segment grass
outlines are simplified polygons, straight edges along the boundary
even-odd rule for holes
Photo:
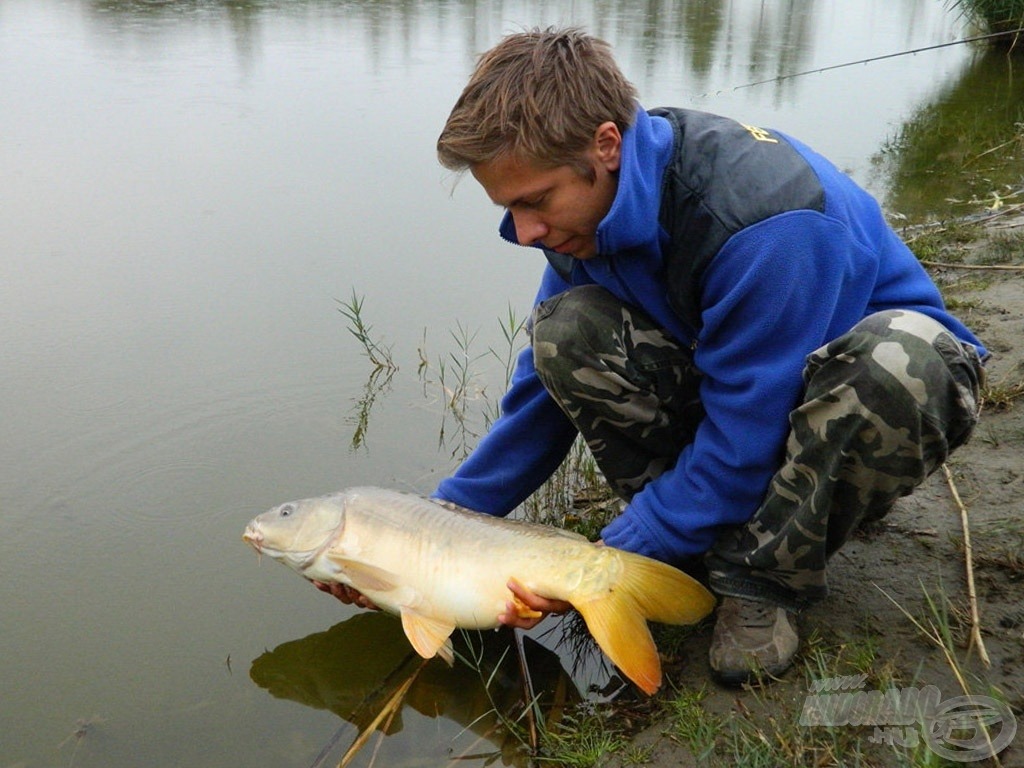
[[[988,240],[982,255],[978,258],[977,263],[983,265],[1020,264],[1024,259],[1024,231],[1018,232],[1006,232],[997,234]]]
[[[975,242],[980,232],[980,225],[961,222],[954,222],[943,226],[929,227],[921,230],[911,236],[905,236],[905,241],[917,258],[923,261],[943,261],[949,263],[961,263],[964,259],[963,247]]]
[[[452,457],[461,460],[468,456],[480,433],[474,429],[471,414],[471,405],[485,394],[477,382],[474,370],[481,356],[473,350],[476,333],[471,332],[459,323],[455,331],[450,331],[450,337],[456,348],[440,359],[437,364],[438,382],[444,405],[439,433],[439,446],[449,445]],[[447,426],[449,418],[454,421],[455,427],[453,435],[449,436]],[[420,372],[422,380],[428,369],[421,366]]]
[[[1004,380],[997,382],[986,383],[982,393],[986,408],[997,411],[1009,409],[1015,401],[1024,396],[1024,378],[1015,379],[1009,381]]]
[[[698,761],[706,760],[713,750],[724,724],[721,717],[709,711],[703,704],[708,696],[706,686],[696,690],[681,691],[666,702],[664,713],[668,723],[667,736],[688,748]]]
[[[570,768],[593,768],[601,764],[610,755],[625,751],[628,742],[627,737],[616,725],[610,711],[583,705],[562,719],[560,723],[542,734],[542,750],[536,761],[541,765],[555,765]]]
[[[1024,0],[951,0],[950,5],[962,15],[992,33],[1001,32],[1010,32],[1024,27]],[[1004,39],[1000,39],[996,44],[1011,48],[1016,47],[1018,35],[1009,35]]]
[[[338,311],[347,319],[349,332],[359,343],[363,353],[371,365],[371,370],[362,392],[348,418],[349,423],[353,425],[353,432],[350,442],[350,448],[354,450],[366,447],[371,414],[378,397],[388,392],[394,375],[398,368],[392,357],[391,348],[384,346],[383,342],[374,336],[372,328],[363,318],[364,297],[358,296],[354,289],[348,301],[336,300],[340,306]]]
[[[581,534],[592,540],[599,538],[601,529],[619,513],[621,503],[604,482],[596,463],[582,439],[577,439],[566,458],[553,475],[525,502],[523,513],[527,520],[569,529]]]
[[[1024,577],[1024,519],[1015,517],[989,521],[984,525],[977,527],[977,539],[980,545],[975,545],[974,557],[976,566],[1002,569],[1008,572],[1012,578],[1019,579]],[[1024,621],[1024,612],[1022,612],[1022,621]]]
[[[363,320],[363,309],[364,297],[358,296],[353,288],[352,297],[348,301],[337,300],[340,306],[338,311],[349,321],[348,330],[360,344],[364,354],[368,359],[375,370],[398,370],[392,359],[391,347],[386,347],[372,335],[372,327]]]

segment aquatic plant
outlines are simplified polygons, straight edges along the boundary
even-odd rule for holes
[[[393,361],[390,347],[386,347],[373,336],[371,326],[366,323],[363,318],[363,308],[364,297],[357,295],[353,288],[351,299],[347,301],[335,299],[340,306],[338,310],[349,322],[348,331],[358,340],[362,347],[365,355],[377,371],[383,370],[394,371],[398,369]]]
[[[1006,35],[992,39],[992,44],[1015,48],[1024,27],[1024,0],[951,0],[951,6],[968,20],[991,33],[1006,33]]]

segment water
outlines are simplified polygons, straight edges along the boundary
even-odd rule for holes
[[[427,492],[455,463],[438,380],[438,361],[459,350],[448,330],[474,335],[473,357],[502,344],[498,321],[509,305],[526,312],[541,264],[495,239],[498,213],[469,179],[459,185],[434,162],[433,142],[478,53],[523,26],[578,23],[611,41],[648,107],[664,104],[714,110],[786,130],[818,148],[881,195],[927,213],[934,201],[892,181],[901,169],[878,154],[909,120],[948,95],[986,57],[962,46],[750,87],[748,83],[959,38],[965,30],[933,0],[842,2],[455,2],[152,2],[4,0],[0,3],[0,415],[0,766],[307,766],[389,671],[410,672],[397,623],[351,612],[271,563],[261,568],[239,537],[248,518],[281,501],[363,483]],[[464,670],[429,666],[380,749],[381,765],[442,764],[449,752],[501,750],[501,737],[462,732],[488,705]],[[370,369],[337,309],[354,294],[365,297],[364,315],[401,367],[371,410],[365,439],[353,449],[354,416]],[[501,377],[481,358],[473,408],[494,400]],[[1016,95],[1006,94],[990,108],[1005,122]],[[415,373],[422,354],[431,364],[423,380]]]

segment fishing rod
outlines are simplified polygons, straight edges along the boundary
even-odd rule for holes
[[[947,42],[862,59],[813,69],[786,75],[782,75],[733,87],[729,89],[720,89],[714,93],[719,94],[726,90],[736,91],[766,84],[853,66],[871,63],[892,58],[920,53],[953,46],[994,39],[1011,35],[1021,35],[1024,31],[1024,26],[1013,30],[984,34]],[[702,93],[698,98],[709,96],[711,92]]]

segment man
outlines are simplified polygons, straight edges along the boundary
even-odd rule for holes
[[[439,160],[450,170],[469,170],[495,204],[506,210],[499,232],[508,241],[539,250],[547,261],[530,324],[532,344],[520,357],[499,418],[468,459],[437,487],[436,497],[501,516],[515,508],[555,470],[580,432],[610,485],[628,504],[602,532],[603,542],[687,568],[704,561],[711,588],[721,597],[710,652],[711,671],[724,683],[740,684],[763,672],[774,676],[788,668],[799,644],[793,615],[826,595],[825,561],[863,520],[881,517],[967,440],[976,422],[984,349],[970,331],[945,311],[939,293],[917,261],[886,223],[875,201],[822,157],[786,135],[697,111],[641,108],[605,43],[574,29],[513,33],[481,58],[438,139]],[[544,614],[567,606],[519,590],[518,598]],[[500,620],[524,628],[537,623],[508,611]]]

